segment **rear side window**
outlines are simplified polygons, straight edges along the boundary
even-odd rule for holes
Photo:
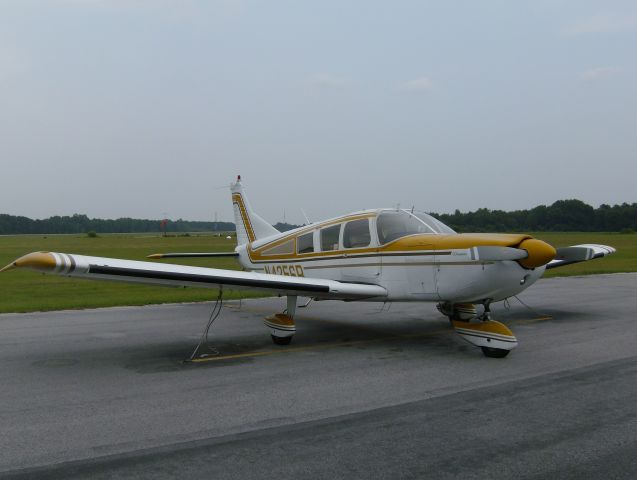
[[[267,249],[262,252],[262,255],[273,255],[290,254],[294,253],[294,244],[293,240],[289,240],[272,248]]]
[[[297,251],[299,254],[306,253],[310,253],[314,252],[313,237],[313,232],[312,232],[302,235],[297,238]]]
[[[339,239],[340,225],[335,225],[320,230],[320,234],[321,248],[322,251],[330,251],[338,249]]]
[[[343,244],[345,248],[360,248],[369,246],[371,242],[369,223],[368,219],[362,219],[349,222],[345,224],[343,235]]]

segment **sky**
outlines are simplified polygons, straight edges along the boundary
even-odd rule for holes
[[[37,218],[78,213],[99,218],[133,217],[233,221],[228,185],[239,173],[255,211],[271,222],[303,223],[302,208],[313,221],[367,208],[402,206],[432,212],[470,211],[479,208],[515,210],[575,197],[593,205],[637,202],[637,1],[400,1],[100,0],[0,0],[0,212]]]

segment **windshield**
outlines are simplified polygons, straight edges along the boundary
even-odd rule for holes
[[[431,227],[436,233],[445,234],[456,234],[456,232],[445,224],[432,216],[428,214],[421,212],[413,212],[413,215],[420,219],[423,222]]]
[[[405,236],[416,234],[451,234],[455,232],[441,222],[427,214],[419,212],[415,213],[411,213],[405,210],[397,210],[395,211],[385,211],[379,214],[377,218],[377,229],[380,244],[384,244]]]

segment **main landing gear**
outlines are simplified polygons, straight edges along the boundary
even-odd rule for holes
[[[439,304],[438,308],[440,312],[449,317],[452,325],[461,338],[474,345],[480,347],[485,356],[493,358],[505,358],[513,348],[517,347],[517,339],[507,326],[490,318],[490,299],[484,302],[484,313],[478,317],[475,305],[471,304]]]
[[[264,323],[270,330],[272,341],[278,345],[289,345],[296,331],[296,327],[294,321],[294,317],[297,301],[297,296],[287,296],[287,309],[282,313],[275,314],[267,317],[264,319]]]

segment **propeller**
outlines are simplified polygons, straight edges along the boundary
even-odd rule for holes
[[[472,258],[484,261],[517,261],[524,267],[530,269],[542,266],[547,264],[556,257],[557,253],[556,249],[547,243],[537,239],[530,238],[523,241],[515,248],[511,247],[489,246],[484,246],[472,247]]]

